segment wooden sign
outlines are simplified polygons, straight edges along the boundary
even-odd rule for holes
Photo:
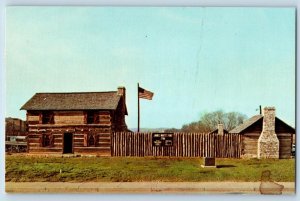
[[[153,146],[173,146],[173,133],[153,133],[152,138],[152,142]]]

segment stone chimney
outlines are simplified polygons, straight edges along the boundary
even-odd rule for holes
[[[262,132],[258,140],[258,148],[257,157],[260,158],[279,158],[279,141],[275,132],[275,118],[276,116],[275,111],[275,107],[265,107],[263,110],[263,125]]]
[[[117,91],[118,95],[123,96],[125,104],[126,102],[126,91],[125,87],[120,86],[119,88],[118,86],[118,93]]]
[[[218,124],[218,135],[224,135],[224,128],[223,124]]]

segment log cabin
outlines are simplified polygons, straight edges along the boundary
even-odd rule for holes
[[[242,142],[242,157],[249,158],[261,158],[262,147],[260,141],[266,133],[271,132],[271,134],[267,134],[266,141],[271,146],[267,146],[269,152],[267,157],[262,158],[280,158],[282,159],[291,157],[291,149],[293,141],[293,136],[295,136],[295,129],[287,124],[276,116],[274,107],[265,107],[262,115],[256,115],[247,120],[242,124],[230,131],[230,133],[237,133],[243,135]],[[278,143],[278,148],[276,148],[276,140]]]
[[[114,132],[128,131],[124,116],[128,114],[126,104],[126,91],[125,87],[119,87],[117,91],[103,92],[87,92],[65,93],[37,93],[21,107],[21,110],[26,110],[26,120],[28,125],[27,144],[29,153],[48,154],[73,154],[86,155],[111,156],[111,133]]]

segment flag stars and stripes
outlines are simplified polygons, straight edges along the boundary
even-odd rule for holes
[[[140,87],[138,89],[139,98],[148,99],[148,100],[152,100],[154,93],[144,89]]]

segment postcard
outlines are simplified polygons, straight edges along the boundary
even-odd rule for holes
[[[5,149],[5,188],[7,193],[165,193],[222,194],[234,193],[249,194],[295,194],[295,60],[295,30],[295,8],[241,7],[131,7],[7,6],[6,12],[5,64],[6,78]]]

